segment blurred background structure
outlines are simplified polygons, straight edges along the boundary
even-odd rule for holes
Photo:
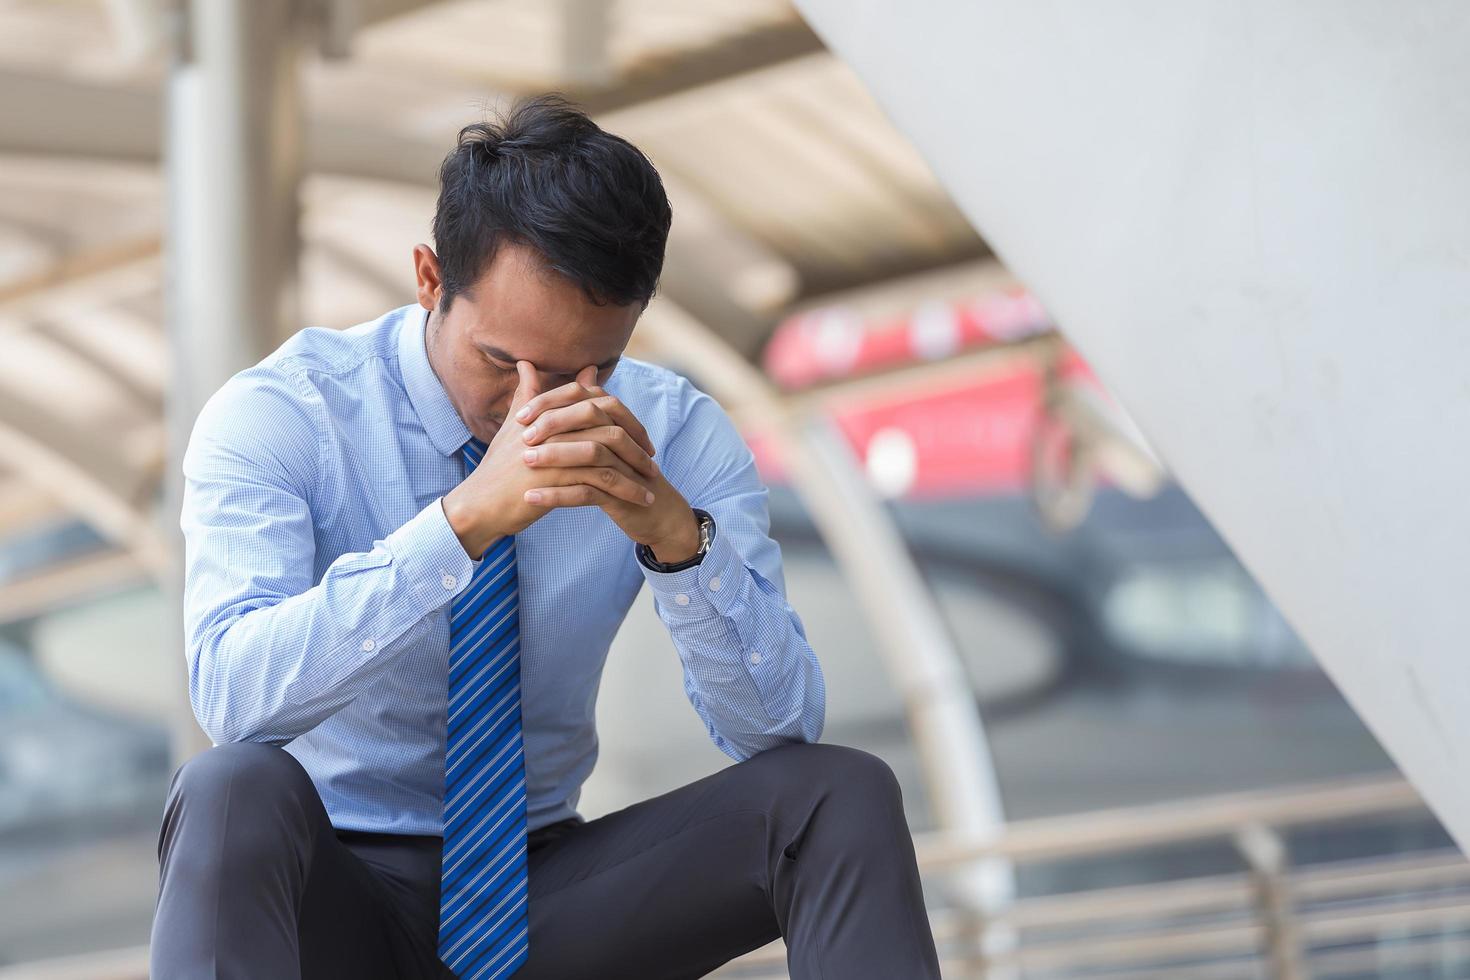
[[[947,977],[1470,977],[1470,867],[1272,603],[1033,294],[1001,263],[921,155],[790,2],[766,0],[0,0],[0,566],[0,977],[141,978],[157,882],[155,843],[168,776],[207,744],[189,713],[179,619],[178,460],[198,406],[226,379],[307,325],[346,327],[413,300],[410,248],[429,239],[437,167],[459,128],[521,93],[563,90],[650,155],[666,181],[676,214],[662,284],[627,353],[674,366],[719,399],[745,432],[767,481],[789,592],[823,665],[830,697],[824,740],[858,745],[885,757],[901,778]],[[683,696],[672,644],[643,596],[613,646],[598,707],[603,753],[580,804],[590,818],[726,766]],[[721,970],[730,977],[784,977],[779,942]],[[999,139],[984,152],[1013,158],[1025,148]]]

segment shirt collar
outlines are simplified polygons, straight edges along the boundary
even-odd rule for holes
[[[400,324],[398,339],[398,357],[404,384],[411,403],[431,441],[442,454],[449,456],[456,454],[473,435],[450,401],[442,384],[429,362],[425,346],[428,311],[415,304],[409,307]]]

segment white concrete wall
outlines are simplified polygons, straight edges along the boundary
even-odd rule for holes
[[[1031,287],[1134,417],[1169,466],[1280,606],[1384,745],[1465,845],[1470,844],[1470,593],[1470,16],[1464,0],[1188,0],[1098,3],[1034,0],[797,0],[817,31],[859,74],[1013,271]]]

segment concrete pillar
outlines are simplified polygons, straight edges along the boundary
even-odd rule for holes
[[[164,137],[168,187],[167,295],[169,336],[173,362],[166,409],[171,439],[164,521],[175,546],[171,573],[163,584],[182,640],[182,538],[178,527],[182,457],[198,409],[232,374],[260,359],[295,329],[299,207],[297,194],[302,168],[302,142],[297,70],[303,32],[298,5],[292,0],[190,0],[176,14],[175,55],[166,91],[167,121]],[[210,745],[196,724],[188,701],[183,650],[175,650],[179,667],[176,761]]]

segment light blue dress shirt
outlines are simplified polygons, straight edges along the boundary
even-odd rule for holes
[[[284,745],[307,769],[336,828],[441,835],[449,609],[477,568],[447,523],[440,498],[465,477],[459,449],[471,436],[429,364],[424,346],[425,311],[414,303],[345,330],[305,328],[258,364],[235,375],[209,399],[197,419],[183,460],[184,628],[191,703],[202,729],[217,743],[252,741]],[[556,508],[517,534],[528,830],[571,816],[599,752],[593,710],[609,646],[645,580],[676,648],[688,697],[717,747],[736,761],[789,741],[818,741],[825,720],[825,681],[798,614],[787,603],[779,547],[769,536],[768,496],[750,451],[719,404],[676,372],[624,355],[603,387],[623,401],[648,431],[664,474],[689,502],[713,514],[718,530],[708,556],[692,569],[660,574],[636,561],[633,541],[598,507]]]

